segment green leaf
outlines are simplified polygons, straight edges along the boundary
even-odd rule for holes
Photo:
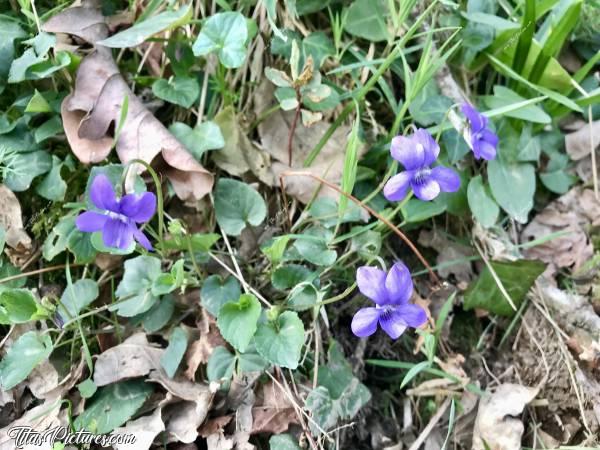
[[[23,152],[15,153],[5,165],[10,169],[5,177],[4,182],[9,189],[16,192],[20,192],[28,189],[34,178],[49,171],[52,166],[52,158],[46,151],[40,150],[41,151]]]
[[[213,52],[217,53],[220,61],[226,68],[236,68],[242,65],[246,56],[246,49],[245,44],[248,37],[248,30],[245,17],[240,12],[222,12],[209,17],[203,26],[199,35],[192,48],[195,55],[200,56],[206,55]]]
[[[298,441],[289,434],[280,434],[278,435],[273,435],[269,440],[269,450],[302,450],[298,443]]]
[[[546,267],[543,262],[532,260],[519,260],[506,262],[490,261],[490,264],[516,307],[518,309],[535,280],[542,274]],[[499,315],[510,316],[515,313],[498,286],[487,265],[478,279],[471,284],[465,293],[464,302],[464,308],[468,310],[476,308],[480,308]]]
[[[36,88],[33,95],[29,101],[25,109],[25,113],[45,113],[52,112],[52,108],[50,106],[48,102],[40,92]]]
[[[139,316],[141,318],[144,329],[149,333],[155,333],[167,325],[173,314],[175,306],[173,296],[167,295],[156,303],[151,309]]]
[[[55,45],[56,37],[50,34],[41,32],[35,37],[22,42],[30,46],[20,57],[12,61],[8,75],[8,83],[18,83],[28,79],[33,79],[37,77],[32,76],[31,71],[35,66],[48,60],[48,51]]]
[[[301,357],[301,350],[305,340],[303,324],[296,312],[286,311],[279,316],[275,321],[260,324],[255,335],[256,348],[259,354],[271,363],[294,370],[297,368]]]
[[[97,253],[91,243],[91,234],[79,231],[76,227],[74,217],[65,217],[58,223],[50,233],[43,244],[42,255],[48,261],[52,260],[53,258],[67,249],[75,255],[75,261],[78,263],[88,263],[93,261]]]
[[[266,216],[266,205],[263,199],[258,192],[243,182],[231,179],[220,179],[217,184],[214,195],[214,204],[217,221],[224,232],[230,235],[238,236],[247,225],[257,226],[261,224]]]
[[[94,301],[98,297],[99,293],[98,285],[95,281],[88,279],[81,279],[83,280],[78,280],[70,286],[67,286],[61,297],[60,303],[58,308],[58,312],[64,321],[77,317],[82,310]]]
[[[304,230],[303,235],[299,236],[294,243],[294,247],[302,257],[312,264],[323,266],[330,266],[334,264],[337,258],[337,251],[328,248],[327,241],[331,238],[332,233],[326,230],[315,227]]]
[[[149,397],[153,391],[152,385],[140,379],[131,380],[114,383],[99,389],[86,406],[85,410],[75,419],[74,424],[76,430],[84,430],[99,434],[107,434],[131,419]]]
[[[256,351],[255,345],[251,343],[246,352],[237,355],[238,363],[238,370],[242,373],[262,371],[266,369],[270,364],[260,355]]]
[[[77,385],[79,391],[82,397],[82,398],[86,398],[86,399],[91,397],[96,393],[97,389],[97,387],[93,380],[88,378],[82,382]]]
[[[388,39],[388,31],[387,20],[389,13],[386,3],[381,0],[355,0],[347,11],[345,26],[345,30],[352,35],[363,38],[370,41],[376,42],[383,41]]]
[[[279,263],[283,257],[286,248],[292,236],[286,235],[282,236],[278,236],[274,238],[269,242],[261,247],[261,251],[268,258],[272,265],[275,265]]]
[[[229,380],[232,377],[236,362],[236,357],[232,354],[224,346],[218,346],[213,351],[209,358],[207,365],[207,376],[209,381],[215,381],[223,379]]]
[[[32,293],[27,289],[8,289],[0,291],[0,324],[13,324],[24,323],[34,319],[38,311],[38,305]]]
[[[237,350],[241,352],[245,351],[256,331],[257,327],[257,322],[261,314],[262,309],[259,301],[254,295],[248,294],[242,294],[237,302],[228,302],[222,306],[218,314],[217,323],[219,329],[224,339],[232,345]]]
[[[5,83],[9,73],[10,67],[14,58],[14,41],[27,35],[18,23],[17,19],[10,18],[6,16],[0,18],[0,94],[4,89]]]
[[[152,292],[152,287],[155,279],[161,275],[161,260],[151,256],[140,256],[128,260],[124,263],[125,271],[122,279],[115,292],[118,300],[128,296],[128,299],[111,306],[110,311],[116,311],[119,316],[130,317],[146,312],[155,304],[158,299]]]
[[[362,258],[367,259],[378,256],[382,245],[382,238],[381,233],[371,230],[367,230],[351,238],[351,250],[357,252]]]
[[[497,221],[499,213],[499,209],[498,205],[491,194],[489,187],[484,184],[481,175],[478,175],[470,180],[467,193],[469,206],[474,216],[481,225],[487,228],[492,227]]]
[[[330,56],[335,55],[336,51],[333,43],[324,31],[311,32],[302,42],[305,57],[312,56],[316,69],[320,68],[324,60]]]
[[[274,270],[271,276],[271,282],[274,288],[280,290],[287,290],[303,282],[312,281],[315,277],[314,273],[304,266],[297,264],[289,264],[287,265],[283,265]]]
[[[34,368],[49,356],[53,349],[52,342],[48,334],[39,334],[33,331],[29,331],[18,338],[8,350],[5,357],[0,362],[0,386],[2,390],[7,390],[12,388],[27,378],[27,377]]]
[[[95,44],[113,48],[125,48],[138,46],[152,36],[158,33],[166,30],[175,28],[188,22],[192,15],[191,3],[180,8],[176,11],[165,11],[140,22],[136,23],[131,27],[97,43]]]
[[[169,378],[173,378],[182,360],[188,345],[188,333],[181,327],[176,327],[170,335],[168,346],[160,358],[161,365],[165,371]]]
[[[573,184],[577,182],[577,177],[562,170],[557,170],[550,172],[545,172],[540,174],[540,179],[546,188],[555,193],[560,194],[565,194],[570,188]]]
[[[190,108],[198,98],[200,93],[200,87],[197,80],[195,78],[185,77],[176,77],[171,78],[170,80],[163,79],[159,79],[154,82],[152,86],[153,93],[159,98],[174,104],[180,105],[185,108]]]
[[[304,311],[313,307],[322,297],[322,296],[315,286],[309,283],[303,283],[295,286],[290,293],[287,299],[287,305],[292,309],[298,311]]]
[[[241,292],[241,288],[239,283],[235,277],[229,277],[224,280],[218,275],[210,275],[203,283],[200,291],[201,305],[211,314],[216,317],[217,317],[222,306],[228,302],[236,301],[240,298]]]
[[[424,126],[428,126],[441,123],[449,109],[453,106],[453,101],[448,97],[441,95],[437,95],[433,96],[427,96],[421,101],[419,101],[420,95],[413,101],[409,107],[409,111],[412,117],[418,122]]]
[[[61,170],[63,166],[63,162],[56,156],[52,156],[52,168],[36,188],[36,192],[43,197],[49,200],[56,201],[61,201],[63,200],[67,190],[67,185],[61,176]]]
[[[483,96],[482,99],[486,105],[490,108],[496,109],[510,106],[527,100],[513,91],[503,86],[494,86],[494,96]],[[535,105],[529,105],[518,109],[509,111],[504,113],[505,116],[511,117],[535,123],[547,124],[551,122],[551,117],[541,108]]]
[[[60,116],[53,116],[34,130],[34,141],[38,144],[44,141],[49,138],[54,137],[63,132],[63,125]]]
[[[175,122],[169,127],[169,131],[188,149],[198,162],[204,153],[209,150],[222,149],[225,144],[224,138],[218,125],[211,121],[206,121],[192,128],[185,124],[180,122]]]
[[[536,187],[535,170],[533,165],[526,163],[505,163],[499,158],[488,162],[488,178],[493,196],[501,207],[512,217],[520,223],[527,223],[529,213],[533,207],[533,199]]]
[[[401,208],[402,215],[407,223],[415,223],[424,221],[440,214],[446,211],[447,205],[445,202],[437,201],[436,200],[427,202],[412,198]]]

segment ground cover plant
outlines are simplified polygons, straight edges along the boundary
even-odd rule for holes
[[[81,1],[11,0],[0,5],[0,449],[28,448],[203,449],[478,449],[588,449],[600,447],[600,202],[597,161],[600,137],[600,4],[597,0],[307,0]],[[35,435],[55,429],[46,440]]]

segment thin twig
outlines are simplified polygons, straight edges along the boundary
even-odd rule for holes
[[[292,166],[293,140],[298,120],[300,115],[301,105],[301,100],[300,95],[298,89],[296,92],[296,98],[298,103],[295,112],[293,120],[290,129],[288,137],[288,164],[291,168]]]
[[[346,197],[356,204],[363,208],[373,216],[390,228],[393,232],[401,238],[427,269],[433,281],[438,284],[442,283],[429,264],[420,252],[408,237],[386,218],[377,212],[360,200],[350,194],[345,192],[338,186],[313,173],[304,171],[284,171],[279,176],[281,181],[285,176],[307,176],[312,178],[327,186],[342,195]],[[283,185],[283,181],[279,182]]]
[[[452,398],[447,398],[435,414],[430,420],[426,426],[408,450],[418,450],[425,440],[442,417],[450,404]]]
[[[0,279],[0,285],[4,283],[12,281],[33,275],[60,270],[66,268],[66,264],[61,264],[59,265],[51,266],[40,269],[38,269],[28,272],[18,274],[7,277]],[[75,267],[82,266],[85,264],[70,264],[70,267]]]

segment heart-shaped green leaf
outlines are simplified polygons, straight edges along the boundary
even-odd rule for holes
[[[229,302],[222,306],[217,317],[217,325],[223,337],[235,348],[241,352],[245,351],[256,331],[257,323],[261,313],[261,307],[260,303],[256,297],[250,294],[242,294],[237,302]]]
[[[301,350],[305,340],[303,324],[296,312],[286,311],[279,316],[276,320],[261,324],[256,332],[255,339],[257,351],[268,361],[274,364],[291,369],[297,369],[301,355]]]

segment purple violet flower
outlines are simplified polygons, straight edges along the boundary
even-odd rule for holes
[[[391,201],[400,201],[406,197],[409,187],[413,190],[417,198],[424,201],[429,201],[438,196],[440,192],[456,192],[460,186],[460,178],[454,170],[443,166],[429,167],[436,161],[440,151],[439,145],[425,129],[419,129],[410,137],[398,136],[392,139],[391,146],[391,156],[401,163],[406,170],[390,178],[386,184],[383,191],[386,198]]]
[[[156,211],[156,196],[149,191],[139,195],[135,194],[127,194],[121,198],[117,198],[111,183],[105,175],[100,174],[95,177],[90,188],[90,198],[95,207],[102,211],[87,211],[79,215],[76,220],[76,225],[79,230],[85,232],[93,232],[102,231],[103,241],[106,246],[121,249],[127,249],[135,239],[140,245],[148,250],[154,249],[149,240],[139,228],[137,224],[144,223],[150,220]]]
[[[377,306],[362,308],[356,312],[352,321],[351,327],[354,334],[359,337],[366,337],[375,333],[378,324],[392,339],[396,339],[403,334],[407,327],[417,328],[427,321],[426,311],[418,305],[408,303],[413,291],[413,285],[409,269],[401,262],[397,262],[387,274],[382,270],[374,267],[365,266],[358,268],[356,276],[358,286],[361,293],[373,301]]]
[[[461,108],[469,123],[468,136],[468,141],[472,149],[476,159],[482,158],[486,160],[493,160],[496,156],[496,150],[499,138],[488,126],[489,120],[487,117],[477,111],[474,107],[467,103],[464,103]]]

